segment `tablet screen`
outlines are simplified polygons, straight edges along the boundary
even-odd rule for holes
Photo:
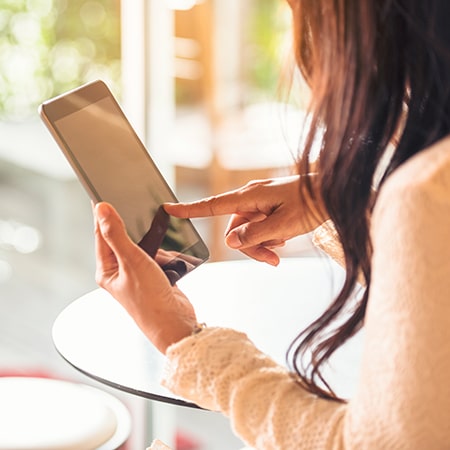
[[[52,101],[45,103],[42,110],[51,126],[58,137],[58,142],[94,201],[106,201],[112,204],[124,220],[130,237],[159,262],[166,259],[179,266],[179,259],[202,262],[208,258],[208,251],[192,224],[189,220],[175,218],[167,215],[161,206],[165,202],[175,202],[176,198],[116,102],[108,90],[107,95],[100,98],[94,96],[95,101],[73,97],[74,93],[52,100],[57,103],[66,102],[55,114],[51,114]]]

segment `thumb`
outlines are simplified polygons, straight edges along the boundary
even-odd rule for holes
[[[119,263],[129,258],[134,257],[136,249],[128,235],[123,221],[115,209],[109,204],[105,202],[100,202],[95,207],[95,213],[101,234],[103,238],[115,255]]]
[[[242,218],[234,221],[233,226],[228,229],[225,236],[226,243],[230,248],[237,249],[242,249],[259,245],[264,245],[265,242],[274,242],[283,241],[287,238],[280,229],[279,223],[276,217],[270,216],[263,220],[249,221]]]

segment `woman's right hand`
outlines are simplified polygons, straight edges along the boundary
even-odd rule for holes
[[[163,206],[166,212],[176,217],[185,218],[193,218],[232,214],[225,233],[225,242],[230,248],[237,249],[253,259],[275,265],[279,264],[279,258],[274,249],[283,245],[288,240],[294,237],[311,231],[323,222],[326,218],[318,219],[318,208],[308,202],[308,207],[315,213],[306,212],[300,194],[300,176],[293,176],[253,181],[236,190],[190,203],[168,203]]]

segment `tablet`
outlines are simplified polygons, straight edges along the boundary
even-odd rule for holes
[[[133,129],[112,93],[104,82],[99,80],[89,83],[42,103],[39,108],[39,114],[69,162],[93,202],[107,201],[114,206],[124,221],[130,238],[159,263],[172,284],[209,258],[208,249],[190,220],[176,218],[168,215],[162,207],[164,202],[177,202],[176,197],[158,169],[147,150]]]

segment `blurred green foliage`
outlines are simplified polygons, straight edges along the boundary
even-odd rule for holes
[[[249,89],[255,96],[276,90],[280,77],[280,69],[284,64],[285,55],[283,51],[285,48],[290,27],[290,11],[286,3],[278,0],[252,0],[252,12],[246,20],[246,34],[244,38],[248,44],[245,49],[244,77]]]
[[[119,94],[120,76],[120,0],[0,0],[0,119],[20,120],[35,115],[38,104],[45,100],[93,79],[101,78],[108,82],[115,92]]]

